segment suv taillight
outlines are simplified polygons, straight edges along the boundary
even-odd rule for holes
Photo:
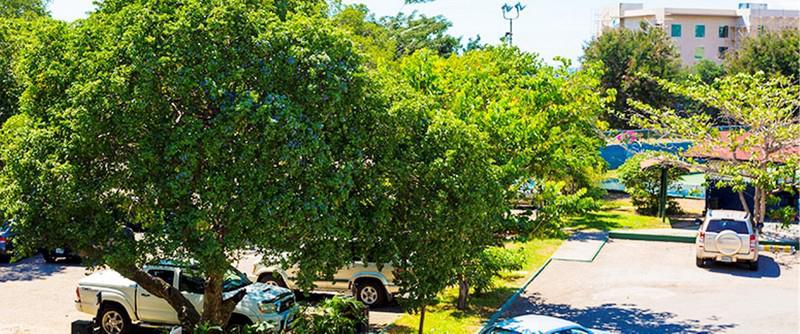
[[[6,238],[2,236],[0,236],[0,243],[6,243]]]
[[[750,252],[755,252],[756,246],[756,236],[755,234],[751,234],[749,238],[750,250]]]
[[[699,234],[698,243],[699,243],[699,247],[703,247],[704,243],[705,233],[701,231]]]

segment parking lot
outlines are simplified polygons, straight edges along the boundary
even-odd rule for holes
[[[753,273],[744,267],[716,264],[707,268],[696,268],[694,261],[694,244],[617,240],[610,240],[592,262],[565,261],[553,260],[504,315],[509,316],[529,313],[544,314],[565,318],[590,327],[624,333],[797,333],[800,326],[800,287],[797,255],[761,253],[759,271]]]
[[[72,322],[76,320],[90,320],[91,316],[79,312],[74,308],[75,290],[78,282],[87,272],[83,266],[67,263],[48,264],[39,256],[34,256],[13,264],[0,264],[0,334],[68,333]],[[403,312],[396,306],[389,306],[371,312],[370,319],[371,324],[378,328],[394,321]],[[247,272],[255,261],[251,258],[246,258],[237,266],[241,270]],[[322,296],[314,296],[311,300],[319,300]],[[141,333],[153,333],[141,329]]]

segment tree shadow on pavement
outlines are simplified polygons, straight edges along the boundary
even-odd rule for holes
[[[34,256],[12,264],[0,264],[0,282],[23,281],[28,281],[42,279],[63,271],[66,266],[75,265],[71,263],[63,263],[47,264],[41,256]]]
[[[781,274],[781,267],[772,257],[766,256],[760,256],[758,261],[759,269],[756,271],[751,271],[743,266],[745,265],[734,263],[725,263],[713,262],[715,263],[708,262],[707,264],[709,273],[710,272],[722,274],[727,274],[735,276],[754,278],[778,278]]]
[[[539,295],[521,297],[517,302],[518,306],[512,308],[516,313],[505,315],[511,317],[526,314],[536,314],[552,316],[576,322],[586,327],[624,333],[646,333],[650,334],[669,333],[714,333],[724,331],[736,327],[736,324],[715,324],[710,320],[691,320],[677,319],[675,314],[668,312],[657,312],[652,310],[639,308],[632,304],[606,304],[593,307],[579,308],[564,304],[554,304],[545,302]]]

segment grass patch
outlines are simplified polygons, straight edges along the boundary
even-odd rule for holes
[[[471,294],[468,310],[462,311],[455,308],[458,295],[458,289],[454,287],[446,289],[439,295],[439,304],[428,306],[426,310],[425,327],[425,333],[443,333],[454,334],[467,333],[472,334],[478,331],[486,320],[542,265],[558,248],[563,243],[564,239],[536,239],[523,242],[508,242],[505,247],[512,249],[522,249],[526,260],[522,271],[504,273],[494,281],[495,288],[480,294]],[[419,314],[405,314],[386,330],[390,333],[416,333],[419,323]]]
[[[663,222],[660,218],[652,216],[647,216],[636,213],[635,209],[628,199],[606,200],[600,211],[589,213],[583,216],[570,218],[567,224],[567,228],[578,230],[596,230],[607,231],[617,229],[645,229],[670,228],[669,218]]]

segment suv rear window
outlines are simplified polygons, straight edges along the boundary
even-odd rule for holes
[[[739,234],[749,234],[747,223],[743,221],[727,220],[710,220],[705,231],[710,232],[718,233],[727,230],[731,230]]]

